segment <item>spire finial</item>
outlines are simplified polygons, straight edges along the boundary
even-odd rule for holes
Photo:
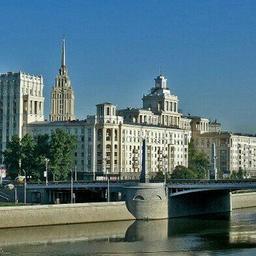
[[[65,49],[65,38],[63,38],[62,41],[62,49],[61,62],[61,66],[66,66],[66,62]]]
[[[159,67],[159,76],[162,76],[163,74],[162,70],[162,66],[160,64]]]

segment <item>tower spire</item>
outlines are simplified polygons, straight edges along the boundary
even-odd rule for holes
[[[66,52],[65,47],[65,38],[63,38],[62,43],[62,47],[61,62],[61,66],[66,66],[66,58],[65,53],[66,55],[65,50]]]
[[[55,82],[55,84],[52,90],[51,99],[51,113],[50,117],[51,121],[62,121],[73,120],[75,119],[74,108],[74,102],[75,98],[74,96],[74,92],[71,85],[71,82],[68,75],[66,63],[66,55],[65,42],[65,38],[63,37],[60,47],[61,49],[61,66],[59,69],[59,73],[56,77]]]

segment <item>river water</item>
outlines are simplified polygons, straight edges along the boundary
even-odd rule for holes
[[[240,210],[234,210],[230,216],[225,216],[182,218],[178,218],[169,220],[151,221],[129,221],[87,224],[68,225],[44,227],[0,229],[0,255],[11,255],[26,256],[35,255],[39,256],[44,255],[54,256],[97,255],[166,255],[192,256],[238,255],[252,256],[256,255],[256,208],[251,208]]]

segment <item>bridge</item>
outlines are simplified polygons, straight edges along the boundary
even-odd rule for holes
[[[232,200],[230,192],[240,190],[256,190],[256,180],[221,180],[217,181],[213,180],[172,180],[165,184],[162,183],[165,188],[168,206],[168,217],[174,217],[203,214],[208,214],[228,212],[232,211]],[[34,203],[70,203],[71,199],[71,188],[76,196],[76,202],[84,202],[107,201],[108,190],[110,193],[110,200],[115,201],[126,200],[127,189],[138,186],[139,181],[96,181],[94,182],[76,182],[72,183],[64,182],[59,182],[44,184],[36,184],[28,183],[26,189],[27,197],[27,202]],[[17,186],[19,202],[24,201],[24,186],[22,185]],[[6,193],[1,195],[6,197]],[[149,184],[154,185],[154,183],[150,183]],[[12,195],[12,200],[14,199]]]
[[[212,189],[217,187],[222,188],[226,188],[225,187],[233,189],[239,189],[245,187],[245,189],[252,189],[256,188],[256,179],[236,180],[219,180],[197,179],[173,179],[167,181],[166,184],[169,188],[182,188],[186,189],[191,188],[191,189],[198,188],[205,188],[206,186]],[[74,186],[91,188],[94,187],[106,187],[108,183],[105,179],[104,181],[74,181],[73,184]],[[63,181],[57,182],[50,182],[46,185],[43,183],[27,183],[28,186],[33,187],[39,186],[54,187],[70,187],[70,181]],[[112,187],[120,187],[128,185],[132,185],[136,184],[140,182],[139,180],[110,180],[108,184]],[[164,181],[155,181],[150,181],[150,183],[161,183]]]
[[[170,196],[177,196],[181,194],[189,193],[193,193],[203,191],[215,191],[224,190],[228,191],[247,190],[252,190],[256,189],[256,180],[203,180],[173,180],[169,183],[167,183],[167,186],[170,192]]]
[[[256,190],[256,180],[205,180],[193,180],[178,179],[174,180],[171,180],[166,183],[166,188],[167,186],[169,192],[169,196],[172,197],[192,193],[197,193],[207,191],[228,191],[230,192],[240,190]],[[140,182],[137,180],[117,180],[115,181],[110,181],[109,183],[106,181],[82,182],[78,181],[71,184],[70,182],[51,182],[47,184],[29,183],[27,185],[27,190],[38,190],[42,189],[48,191],[70,191],[72,185],[73,191],[92,190],[105,190],[109,188],[111,192],[122,192],[124,187],[132,186],[137,184]],[[23,185],[18,185],[19,188],[23,188]],[[154,184],[158,182],[153,181]]]
[[[174,217],[191,215],[206,214],[214,214],[232,211],[232,196],[230,192],[241,190],[256,190],[256,180],[222,180],[218,181],[210,180],[175,180],[168,184],[167,185],[169,192],[169,216]]]

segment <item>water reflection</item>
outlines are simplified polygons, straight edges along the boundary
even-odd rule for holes
[[[176,254],[181,253],[181,255],[198,255],[198,252],[204,251],[204,255],[210,255],[217,250],[219,253],[213,255],[228,255],[227,249],[237,252],[241,250],[252,248],[253,254],[250,250],[248,255],[256,255],[256,229],[256,208],[243,210],[235,211],[231,216],[219,216],[199,218],[180,218],[168,220],[148,221],[129,221],[98,223],[41,227],[4,229],[0,230],[0,248],[12,255],[24,255],[32,250],[35,254],[42,255],[82,255],[86,252],[90,255],[97,253],[112,254],[115,252],[127,254],[132,253],[166,253],[172,252]]]
[[[153,241],[164,240],[168,239],[168,220],[158,220],[156,221],[135,221],[127,230],[125,236],[125,241],[129,242],[140,241]]]
[[[122,240],[125,236],[125,233],[129,226],[131,226],[134,221],[122,221],[118,222],[112,222],[94,223],[82,224],[64,225],[50,226],[34,227],[20,228],[0,229],[0,246],[12,245],[25,244],[42,244],[62,242],[68,242],[98,240],[108,240],[122,238]]]
[[[180,218],[170,219],[168,223],[168,236],[176,236],[184,234],[199,233],[203,233],[207,230],[207,233],[216,231],[221,232],[225,232],[223,231],[229,230],[230,224],[230,214],[218,214],[220,215],[206,216],[201,216],[185,218]]]

